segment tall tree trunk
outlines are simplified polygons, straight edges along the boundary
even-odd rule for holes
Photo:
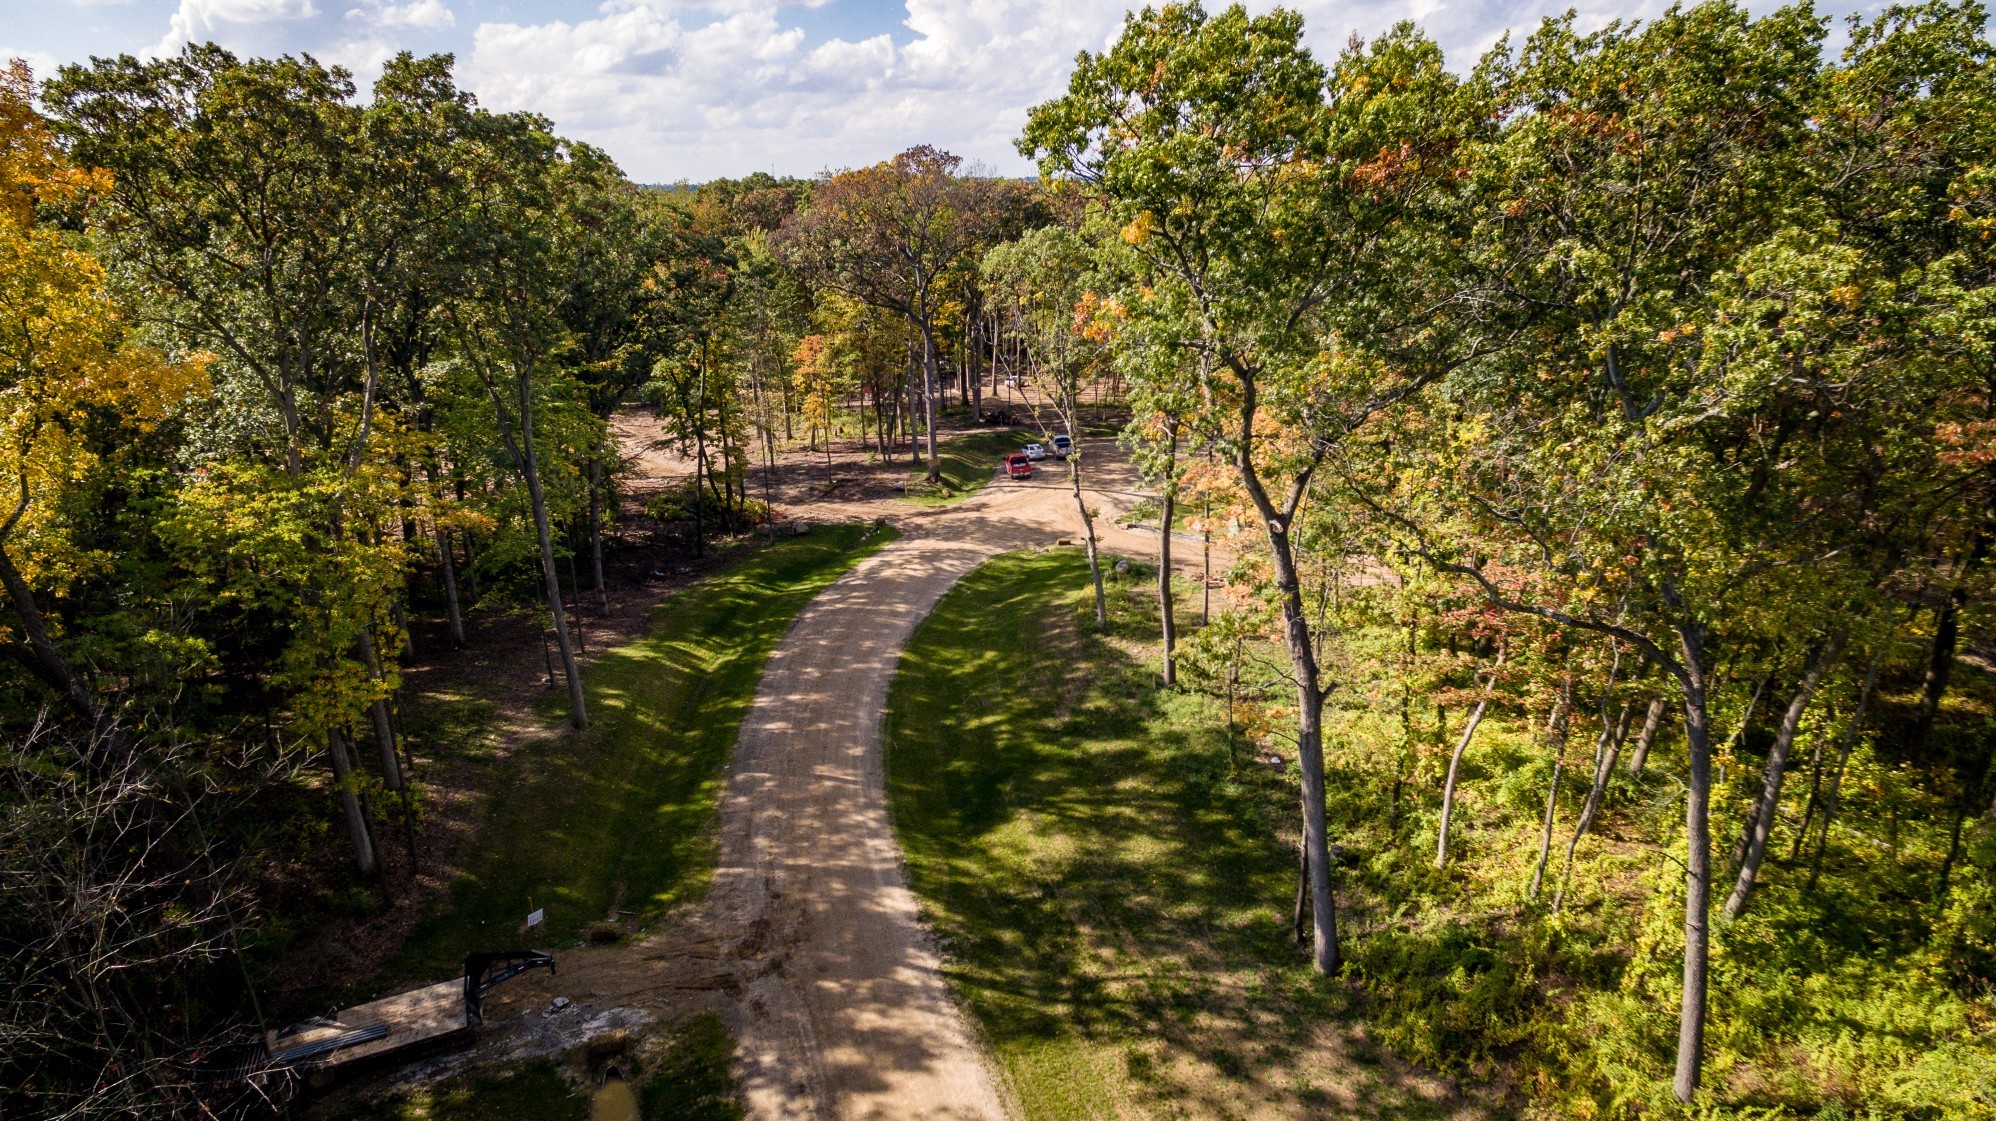
[[[448,623],[454,648],[462,648],[466,643],[462,614],[458,595],[454,552],[450,531],[439,525],[435,531],[435,541],[438,552],[446,600]]]
[[[1335,973],[1342,965],[1330,878],[1322,740],[1322,689],[1305,622],[1299,584],[1286,534],[1281,534],[1284,563],[1277,564],[1277,579],[1284,598],[1285,639],[1298,691],[1298,757],[1302,780],[1304,851],[1309,865],[1313,918],[1313,964],[1320,973]]]
[[[1965,583],[1970,573],[1986,558],[1992,543],[1991,526],[1986,523],[1956,573],[1954,585],[1936,615],[1935,635],[1923,677],[1920,703],[1910,737],[1910,747],[1916,751],[1927,742],[1949,684],[1959,639],[1959,612],[1966,603]]]
[[[4,546],[0,546],[0,581],[16,614],[29,654],[27,661],[30,669],[53,691],[59,695],[95,727],[102,727],[105,717],[105,710],[100,700],[86,685],[52,643],[48,635],[44,618],[32,590],[15,565]],[[25,510],[27,502],[24,482],[21,509]]]
[[[940,393],[937,366],[937,357],[932,325],[926,316],[920,322],[923,350],[922,360],[928,472],[927,481],[933,485],[941,480],[936,426],[938,397]]]
[[[982,316],[973,318],[972,330],[967,330],[965,336],[965,350],[966,360],[965,375],[970,391],[970,401],[973,424],[983,424],[982,403],[982,372],[981,367],[982,349],[978,342],[977,334],[983,329]]]
[[[1846,631],[1837,631],[1812,659],[1784,715],[1768,757],[1759,799],[1747,822],[1746,831],[1735,855],[1738,872],[1735,886],[1722,911],[1725,919],[1734,920],[1744,913],[1755,884],[1758,869],[1763,861],[1775,817],[1778,811],[1787,755],[1793,743],[1802,717],[1827,671],[1836,661],[1848,636]]]
[[[1553,750],[1553,763],[1541,833],[1538,856],[1528,893],[1530,899],[1536,901],[1542,889],[1544,874],[1549,860],[1551,840],[1563,770],[1573,692],[1573,684],[1569,679],[1563,686],[1548,721],[1548,734]]]
[[[723,455],[722,478],[717,479],[711,457],[703,449],[701,455],[702,472],[705,482],[705,496],[712,499],[718,510],[723,516],[724,532],[732,530],[728,499],[724,491],[726,484],[725,448]]]
[[[468,533],[463,536],[464,552],[464,565],[463,570],[468,598],[474,608],[479,602],[479,594],[477,588],[477,575],[475,545],[473,537]]]
[[[1306,944],[1310,936],[1310,869],[1306,846],[1298,844],[1298,877],[1292,917],[1292,935],[1294,943],[1299,946]]]
[[[1561,878],[1552,903],[1552,912],[1557,915],[1562,909],[1564,897],[1570,884],[1578,845],[1590,828],[1603,802],[1607,783],[1633,715],[1633,704],[1624,705],[1612,731],[1605,724],[1597,741],[1591,785],[1583,810],[1565,849]]]
[[[918,357],[914,351],[914,338],[911,334],[908,338],[908,463],[914,467],[922,466],[922,436],[914,430],[914,419],[922,416],[922,400],[925,396],[917,383],[922,380],[922,371]]]
[[[1175,664],[1176,633],[1172,576],[1171,538],[1170,527],[1176,504],[1173,488],[1168,488],[1161,499],[1163,522],[1160,529],[1159,550],[1159,568],[1157,576],[1161,637],[1163,653],[1163,683],[1168,689],[1177,685]]]
[[[689,419],[692,423],[696,446],[695,469],[691,494],[695,524],[695,557],[704,556],[704,508],[706,455],[705,450],[705,345],[703,341],[703,360],[697,385],[698,401],[689,404]]]
[[[592,457],[589,468],[590,472],[589,506],[588,512],[593,582],[600,612],[608,612],[607,595],[603,565],[602,534],[602,492],[603,480],[600,460]]]
[[[1816,846],[1813,852],[1806,890],[1813,892],[1818,884],[1829,829],[1840,802],[1841,783],[1884,657],[1885,644],[1881,643],[1879,650],[1875,652],[1860,689],[1857,701],[1839,739],[1836,765],[1822,799],[1822,813]]]
[[[1177,495],[1176,453],[1177,449],[1177,425],[1175,421],[1169,426],[1167,438],[1172,442],[1165,469],[1165,481],[1160,497],[1162,514],[1159,535],[1159,568],[1157,576],[1163,661],[1163,683],[1168,689],[1177,685],[1175,657],[1176,636],[1175,607],[1172,586],[1171,529],[1175,515]]]
[[[1952,871],[1962,852],[1962,835],[1967,813],[1966,805],[1957,805],[1954,810],[1948,849],[1941,866],[1932,898],[1937,903],[1944,903],[1949,893]]]
[[[1334,973],[1342,966],[1329,866],[1322,731],[1323,691],[1290,535],[1291,519],[1307,485],[1307,477],[1298,479],[1285,507],[1279,509],[1270,497],[1253,462],[1253,428],[1258,410],[1256,377],[1251,368],[1236,365],[1233,369],[1242,390],[1235,453],[1236,470],[1260,517],[1267,538],[1284,622],[1284,645],[1290,661],[1298,705],[1296,732],[1305,855],[1308,861],[1313,919],[1313,965],[1320,973]]]
[[[377,698],[369,707],[370,718],[376,737],[385,787],[392,792],[403,790],[403,778],[386,699]],[[359,641],[359,646],[371,680],[378,686],[384,681],[381,663],[369,627],[363,627]]]
[[[1211,539],[1210,500],[1202,500],[1201,524],[1202,528],[1202,626],[1210,623],[1210,606],[1212,585],[1211,574]]]
[[[1646,763],[1648,755],[1658,734],[1661,721],[1667,706],[1663,697],[1657,696],[1650,701],[1643,725],[1628,756],[1627,769],[1632,776],[1640,775]]]
[[[1923,676],[1920,700],[1909,738],[1911,747],[1916,750],[1924,745],[1930,734],[1949,684],[1959,638],[1958,610],[1965,601],[1963,589],[1956,587],[1936,613],[1935,634]]]
[[[1678,627],[1684,674],[1681,680],[1689,761],[1686,806],[1686,891],[1683,978],[1681,989],[1680,1025],[1673,1083],[1674,1096],[1682,1103],[1691,1104],[1700,1083],[1709,973],[1709,919],[1711,884],[1710,815],[1712,746],[1706,693],[1707,671],[1704,660],[1704,625],[1688,622]]]
[[[1078,447],[1069,457],[1071,491],[1084,528],[1084,539],[1093,587],[1097,633],[1106,634],[1108,630],[1104,585],[1092,517],[1084,501],[1080,480],[1079,453]]]
[[[711,467],[708,473],[711,488],[721,509],[729,535],[739,531],[733,497],[733,458],[727,413],[728,393],[718,394],[716,426],[720,445],[721,477],[717,486],[714,482]],[[703,360],[703,403],[704,399],[705,364]],[[827,447],[829,448],[830,431],[827,427]]]
[[[336,730],[328,734],[329,753],[346,824],[354,850],[357,870],[364,876],[373,876],[378,868],[377,856],[366,809],[358,792],[354,787],[353,764],[343,735]]]
[[[1439,870],[1446,866],[1451,818],[1460,762],[1484,717],[1497,681],[1497,672],[1502,666],[1507,651],[1500,649],[1497,659],[1486,676],[1483,691],[1450,757],[1442,799],[1435,866]]]
[[[511,427],[506,421],[503,408],[499,410],[500,431],[527,483],[532,514],[535,524],[545,591],[568,688],[571,710],[570,724],[577,729],[586,728],[587,718],[583,687],[562,599],[544,491],[541,482],[533,431],[531,369],[524,367],[515,371],[516,406],[518,411],[519,438],[516,443]],[[497,399],[497,388],[493,385],[492,392]]]

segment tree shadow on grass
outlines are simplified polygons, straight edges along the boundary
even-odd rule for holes
[[[945,598],[909,644],[890,704],[887,768],[891,804],[914,884],[948,957],[948,969],[1036,1115],[1092,1116],[1117,1099],[1173,1103],[1196,1113],[1233,1116],[1251,1104],[1301,1116],[1332,1106],[1399,1117],[1437,1116],[1454,1108],[1438,1087],[1366,1047],[1349,1045],[1346,988],[1315,975],[1287,935],[1295,858],[1274,824],[1288,819],[1295,794],[1277,774],[1253,767],[1234,769],[1215,713],[1155,688],[1155,672],[1120,643],[1085,634],[1076,614],[1092,619],[1085,566],[1071,551],[1002,556],[970,576]],[[1117,594],[1112,634],[1134,633],[1148,604]]]

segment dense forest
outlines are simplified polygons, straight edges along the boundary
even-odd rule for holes
[[[1164,687],[1227,697],[1227,726],[1294,780],[1295,951],[1358,992],[1379,1037],[1414,1063],[1512,1085],[1537,1116],[1996,1117],[1996,583],[1996,64],[1980,5],[1936,0],[1837,27],[1805,5],[1761,14],[1721,0],[1587,32],[1569,15],[1458,61],[1410,23],[1319,60],[1294,12],[1146,8],[1028,119],[1017,145],[1042,177],[1007,181],[926,145],[854,170],[650,189],[535,115],[482,110],[443,57],[394,57],[370,90],[308,57],[245,60],[209,44],[157,59],[99,59],[38,79],[17,61],[0,85],[0,771],[0,1113],[33,1117],[185,1115],[191,1090],[179,1056],[255,1021],[274,923],[343,891],[411,893],[426,805],[402,729],[404,667],[428,649],[477,642],[480,615],[531,612],[570,726],[589,725],[576,627],[601,601],[626,522],[688,556],[770,522],[779,455],[845,440],[943,486],[944,414],[982,419],[1003,378],[1029,385],[1048,432],[1112,422],[1153,492],[1151,516],[1222,545],[1231,562],[1218,611],[1186,611],[1164,533],[1155,596]],[[633,503],[612,419],[633,409],[655,416],[690,472],[675,491]],[[1103,566],[1085,528],[1096,621],[1108,627]],[[1090,528],[1079,456],[1062,480]],[[1372,919],[1340,928],[1340,901],[1363,896]]]

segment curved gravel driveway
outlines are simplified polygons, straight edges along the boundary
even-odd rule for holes
[[[710,917],[742,935],[740,1051],[749,1116],[760,1121],[783,1119],[1001,1119],[1007,1115],[1005,1091],[965,1017],[954,1004],[905,879],[886,807],[881,747],[882,714],[901,652],[914,628],[956,580],[999,552],[1075,537],[1081,527],[1062,472],[1049,470],[1037,485],[996,483],[959,506],[903,518],[904,537],[858,565],[802,611],[768,663],[730,765]],[[1155,550],[1155,536],[1118,530],[1099,518],[1105,549],[1142,556]],[[1112,454],[1090,464],[1093,481],[1114,492],[1128,485]],[[1090,494],[1109,516],[1121,495]]]

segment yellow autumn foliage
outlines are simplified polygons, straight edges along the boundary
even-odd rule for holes
[[[175,361],[130,341],[126,322],[105,287],[102,265],[64,232],[41,221],[41,213],[57,207],[80,207],[109,184],[106,173],[67,168],[52,135],[32,105],[34,82],[26,65],[17,60],[0,73],[0,539],[31,583],[60,586],[92,566],[92,559],[71,548],[62,526],[62,495],[88,479],[98,464],[99,429],[105,420],[143,430],[163,420],[174,406],[205,383],[205,362],[199,358]]]

